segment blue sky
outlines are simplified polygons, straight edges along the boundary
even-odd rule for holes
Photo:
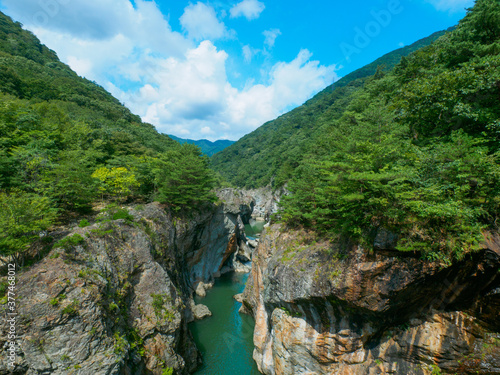
[[[235,140],[302,103],[337,79],[395,49],[456,24],[465,14],[464,8],[474,5],[472,0],[354,0],[350,2],[331,0],[234,0],[195,1],[165,0],[0,0],[0,9],[33,32],[79,74],[100,84],[146,121],[156,126],[159,131],[185,138],[228,139]]]

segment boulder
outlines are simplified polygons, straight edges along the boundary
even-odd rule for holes
[[[212,315],[212,314],[208,307],[202,304],[198,304],[192,307],[193,316],[195,320],[201,320],[207,317],[213,316]]]

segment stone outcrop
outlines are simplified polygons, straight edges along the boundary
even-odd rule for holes
[[[269,222],[272,214],[278,212],[278,204],[282,196],[288,193],[286,188],[280,188],[279,190],[273,191],[271,187],[266,187],[262,188],[243,191],[247,195],[253,197],[254,201],[254,205],[251,216],[254,219]]]
[[[76,226],[59,235],[59,241],[45,258],[17,276],[18,333],[20,345],[14,374],[148,374],[159,375],[169,368],[174,369],[176,374],[189,374],[200,364],[199,355],[186,324],[193,318],[203,318],[211,313],[198,304],[191,312],[193,289],[199,284],[209,285],[239,250],[239,244],[245,241],[239,208],[244,206],[242,199],[235,206],[232,202],[208,207],[201,212],[182,217],[174,217],[167,208],[155,203],[127,208],[129,215],[126,219],[113,220],[113,211],[96,216],[94,224],[83,228]],[[5,358],[7,324],[2,324],[0,332],[0,357]],[[6,361],[0,361],[0,374],[11,374]],[[7,304],[0,306],[0,313],[6,314]]]
[[[400,253],[392,249],[394,240],[388,232],[377,237],[377,245],[383,252],[368,252],[358,246],[349,243],[320,241],[306,231],[284,231],[277,225],[272,225],[263,235],[253,260],[252,273],[244,293],[244,309],[256,318],[254,337],[254,357],[261,372],[268,375],[309,374],[500,374],[500,255],[498,238],[491,236],[487,239],[484,249],[459,262],[447,265],[424,261],[410,254]]]
[[[207,317],[213,316],[212,315],[212,314],[208,307],[204,305],[200,304],[196,304],[198,305],[194,305],[192,308],[193,315],[195,320],[201,320]]]

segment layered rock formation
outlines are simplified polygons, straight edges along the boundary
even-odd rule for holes
[[[191,297],[196,286],[210,284],[225,266],[231,266],[231,260],[245,241],[241,213],[250,210],[242,199],[210,207],[186,217],[174,217],[166,208],[154,203],[142,206],[128,207],[129,214],[125,219],[113,220],[113,212],[99,214],[94,224],[83,228],[75,227],[59,235],[60,240],[43,260],[17,275],[18,332],[20,345],[14,374],[162,374],[164,370],[173,369],[177,375],[191,373],[199,363],[200,358],[187,327],[187,321],[211,314],[200,306],[195,308]],[[1,357],[6,357],[5,345],[7,325],[3,325],[0,334]],[[11,374],[6,361],[1,361],[0,374]],[[6,311],[6,304],[0,306],[3,315]]]
[[[500,374],[500,241],[492,237],[487,239],[484,249],[460,262],[446,265],[423,261],[419,258],[392,250],[393,238],[387,235],[377,236],[377,251],[370,253],[358,246],[348,243],[317,241],[312,234],[302,231],[283,231],[277,224],[267,229],[254,256],[252,274],[244,293],[244,306],[256,319],[254,357],[261,372],[268,375],[309,374]]]
[[[253,197],[254,201],[254,206],[252,212],[252,218],[257,220],[261,220],[269,222],[272,215],[278,211],[278,205],[282,195],[284,195],[288,193],[285,187],[275,191],[270,187],[263,187],[265,188],[254,189],[245,191],[246,195]]]

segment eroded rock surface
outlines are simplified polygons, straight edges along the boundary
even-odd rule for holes
[[[257,189],[247,190],[243,193],[254,198],[254,205],[251,217],[257,220],[269,221],[272,215],[278,211],[278,204],[282,196],[288,193],[286,189],[282,188],[274,192],[271,187],[266,187]]]
[[[254,336],[254,357],[261,372],[268,375],[309,374],[492,374],[500,373],[499,299],[500,295],[500,252],[491,237],[483,250],[464,260],[449,266],[444,266],[395,252],[369,254],[361,248],[348,243],[341,244],[317,241],[311,234],[301,231],[284,233],[277,225],[267,229],[254,256],[252,273],[244,293],[244,310],[253,314],[256,320]],[[392,243],[393,239],[386,235],[377,239],[379,244]]]
[[[242,219],[237,208],[244,206],[240,200],[236,206],[231,204],[208,207],[201,212],[184,217],[173,217],[165,207],[155,203],[127,208],[131,216],[127,219],[113,220],[111,216],[100,215],[100,220],[88,227],[71,229],[43,260],[17,275],[18,331],[20,346],[14,374],[148,374],[159,375],[169,368],[174,369],[176,374],[191,373],[201,361],[186,324],[194,317],[201,318],[210,314],[200,304],[191,312],[193,288],[198,284],[208,285],[239,249],[239,244],[246,241],[242,229]],[[1,358],[6,358],[5,345],[7,325],[3,323],[0,333]],[[6,360],[0,361],[0,374],[10,374]],[[7,305],[1,305],[0,312],[5,315]]]

